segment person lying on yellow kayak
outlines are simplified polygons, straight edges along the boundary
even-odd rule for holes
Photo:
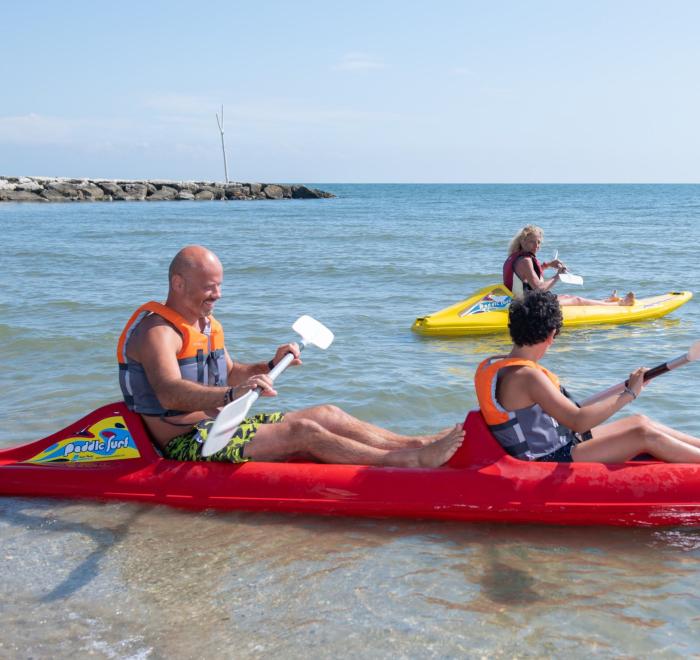
[[[543,239],[544,233],[540,227],[533,225],[527,225],[514,236],[510,243],[508,251],[509,255],[503,266],[503,282],[513,293],[515,297],[522,297],[524,292],[533,290],[548,291],[558,282],[560,274],[566,272],[566,267],[560,260],[556,258],[549,262],[539,262],[536,256]],[[609,300],[596,300],[568,294],[558,294],[560,305],[633,305],[635,301],[635,295],[631,292],[621,299],[613,295]],[[557,272],[552,278],[544,279],[543,272],[549,268],[556,268]]]
[[[475,376],[475,386],[481,412],[489,428],[506,452],[518,459],[540,461],[622,463],[644,452],[664,461],[676,463],[700,463],[700,439],[681,432],[638,414],[604,424],[607,419],[637,398],[644,387],[644,369],[640,368],[630,373],[629,384],[622,392],[611,394],[599,401],[579,407],[560,386],[558,377],[538,364],[558,335],[562,325],[562,313],[556,296],[552,292],[537,291],[524,294],[524,298],[514,300],[509,309],[509,330],[514,343],[509,355],[486,358],[478,367]]]

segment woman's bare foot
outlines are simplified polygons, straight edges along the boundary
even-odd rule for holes
[[[619,300],[619,305],[626,306],[630,306],[634,305],[636,301],[635,294],[632,292],[628,292],[623,299]]]
[[[464,441],[464,431],[462,423],[457,423],[453,429],[442,438],[423,448],[418,451],[418,459],[420,467],[437,467],[446,463],[455,453]]]

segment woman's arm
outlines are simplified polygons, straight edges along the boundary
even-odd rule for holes
[[[514,268],[515,272],[522,281],[526,283],[534,290],[549,291],[555,285],[558,280],[558,272],[552,278],[544,279],[535,272],[531,257],[523,257],[517,260]]]

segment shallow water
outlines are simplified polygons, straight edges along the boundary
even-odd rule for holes
[[[243,203],[0,205],[0,227],[5,237],[0,304],[1,447],[44,436],[118,396],[114,351],[121,324],[141,301],[165,296],[167,262],[182,244],[201,241],[218,252],[227,271],[223,298],[217,307],[232,355],[244,361],[269,359],[275,346],[293,337],[289,325],[302,313],[310,313],[334,330],[337,340],[326,354],[309,348],[303,368],[282,375],[275,407],[289,409],[330,401],[365,419],[408,432],[430,431],[457,421],[475,404],[470,378],[481,357],[508,347],[505,336],[427,341],[410,333],[412,319],[443,307],[497,279],[509,237],[522,225],[531,221],[545,227],[544,259],[558,253],[586,282],[582,292],[592,297],[633,288],[640,296],[676,289],[697,290],[699,186],[326,186],[341,196],[333,200]],[[700,537],[696,530],[582,529],[319,518],[240,513],[189,513],[159,507],[7,498],[0,500],[0,551],[4,560],[0,596],[0,657],[68,657],[80,653],[109,658],[310,656],[417,657],[557,655],[656,655],[670,657],[700,653],[696,630],[700,615]],[[545,360],[581,398],[619,380],[640,364],[652,365],[682,353],[700,334],[698,303],[695,299],[670,316],[654,322],[563,332]],[[657,379],[630,408],[700,436],[696,399],[697,367],[693,365]]]

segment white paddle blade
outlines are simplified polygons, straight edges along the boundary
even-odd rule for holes
[[[202,456],[207,457],[212,455],[224,448],[230,440],[235,430],[246,417],[249,410],[254,402],[258,397],[257,392],[251,391],[227,405],[223,409],[216,418],[202,449]]]
[[[568,284],[579,285],[583,285],[584,280],[582,276],[577,275],[567,272],[559,273],[559,280],[564,283]]]
[[[236,429],[246,417],[250,409],[259,396],[259,391],[256,389],[230,403],[223,408],[215,420],[202,449],[202,456],[207,457],[219,451],[227,445]],[[296,320],[291,328],[302,337],[302,347],[310,344],[324,350],[330,346],[334,339],[334,335],[328,328],[318,321],[307,315],[303,315]],[[293,359],[292,353],[287,353],[283,359],[271,370],[269,377],[273,382],[286,368]]]
[[[307,315],[303,315],[296,320],[291,328],[300,335],[306,345],[311,344],[323,350],[327,349],[332,343],[334,339],[334,334],[324,325],[315,319]]]

